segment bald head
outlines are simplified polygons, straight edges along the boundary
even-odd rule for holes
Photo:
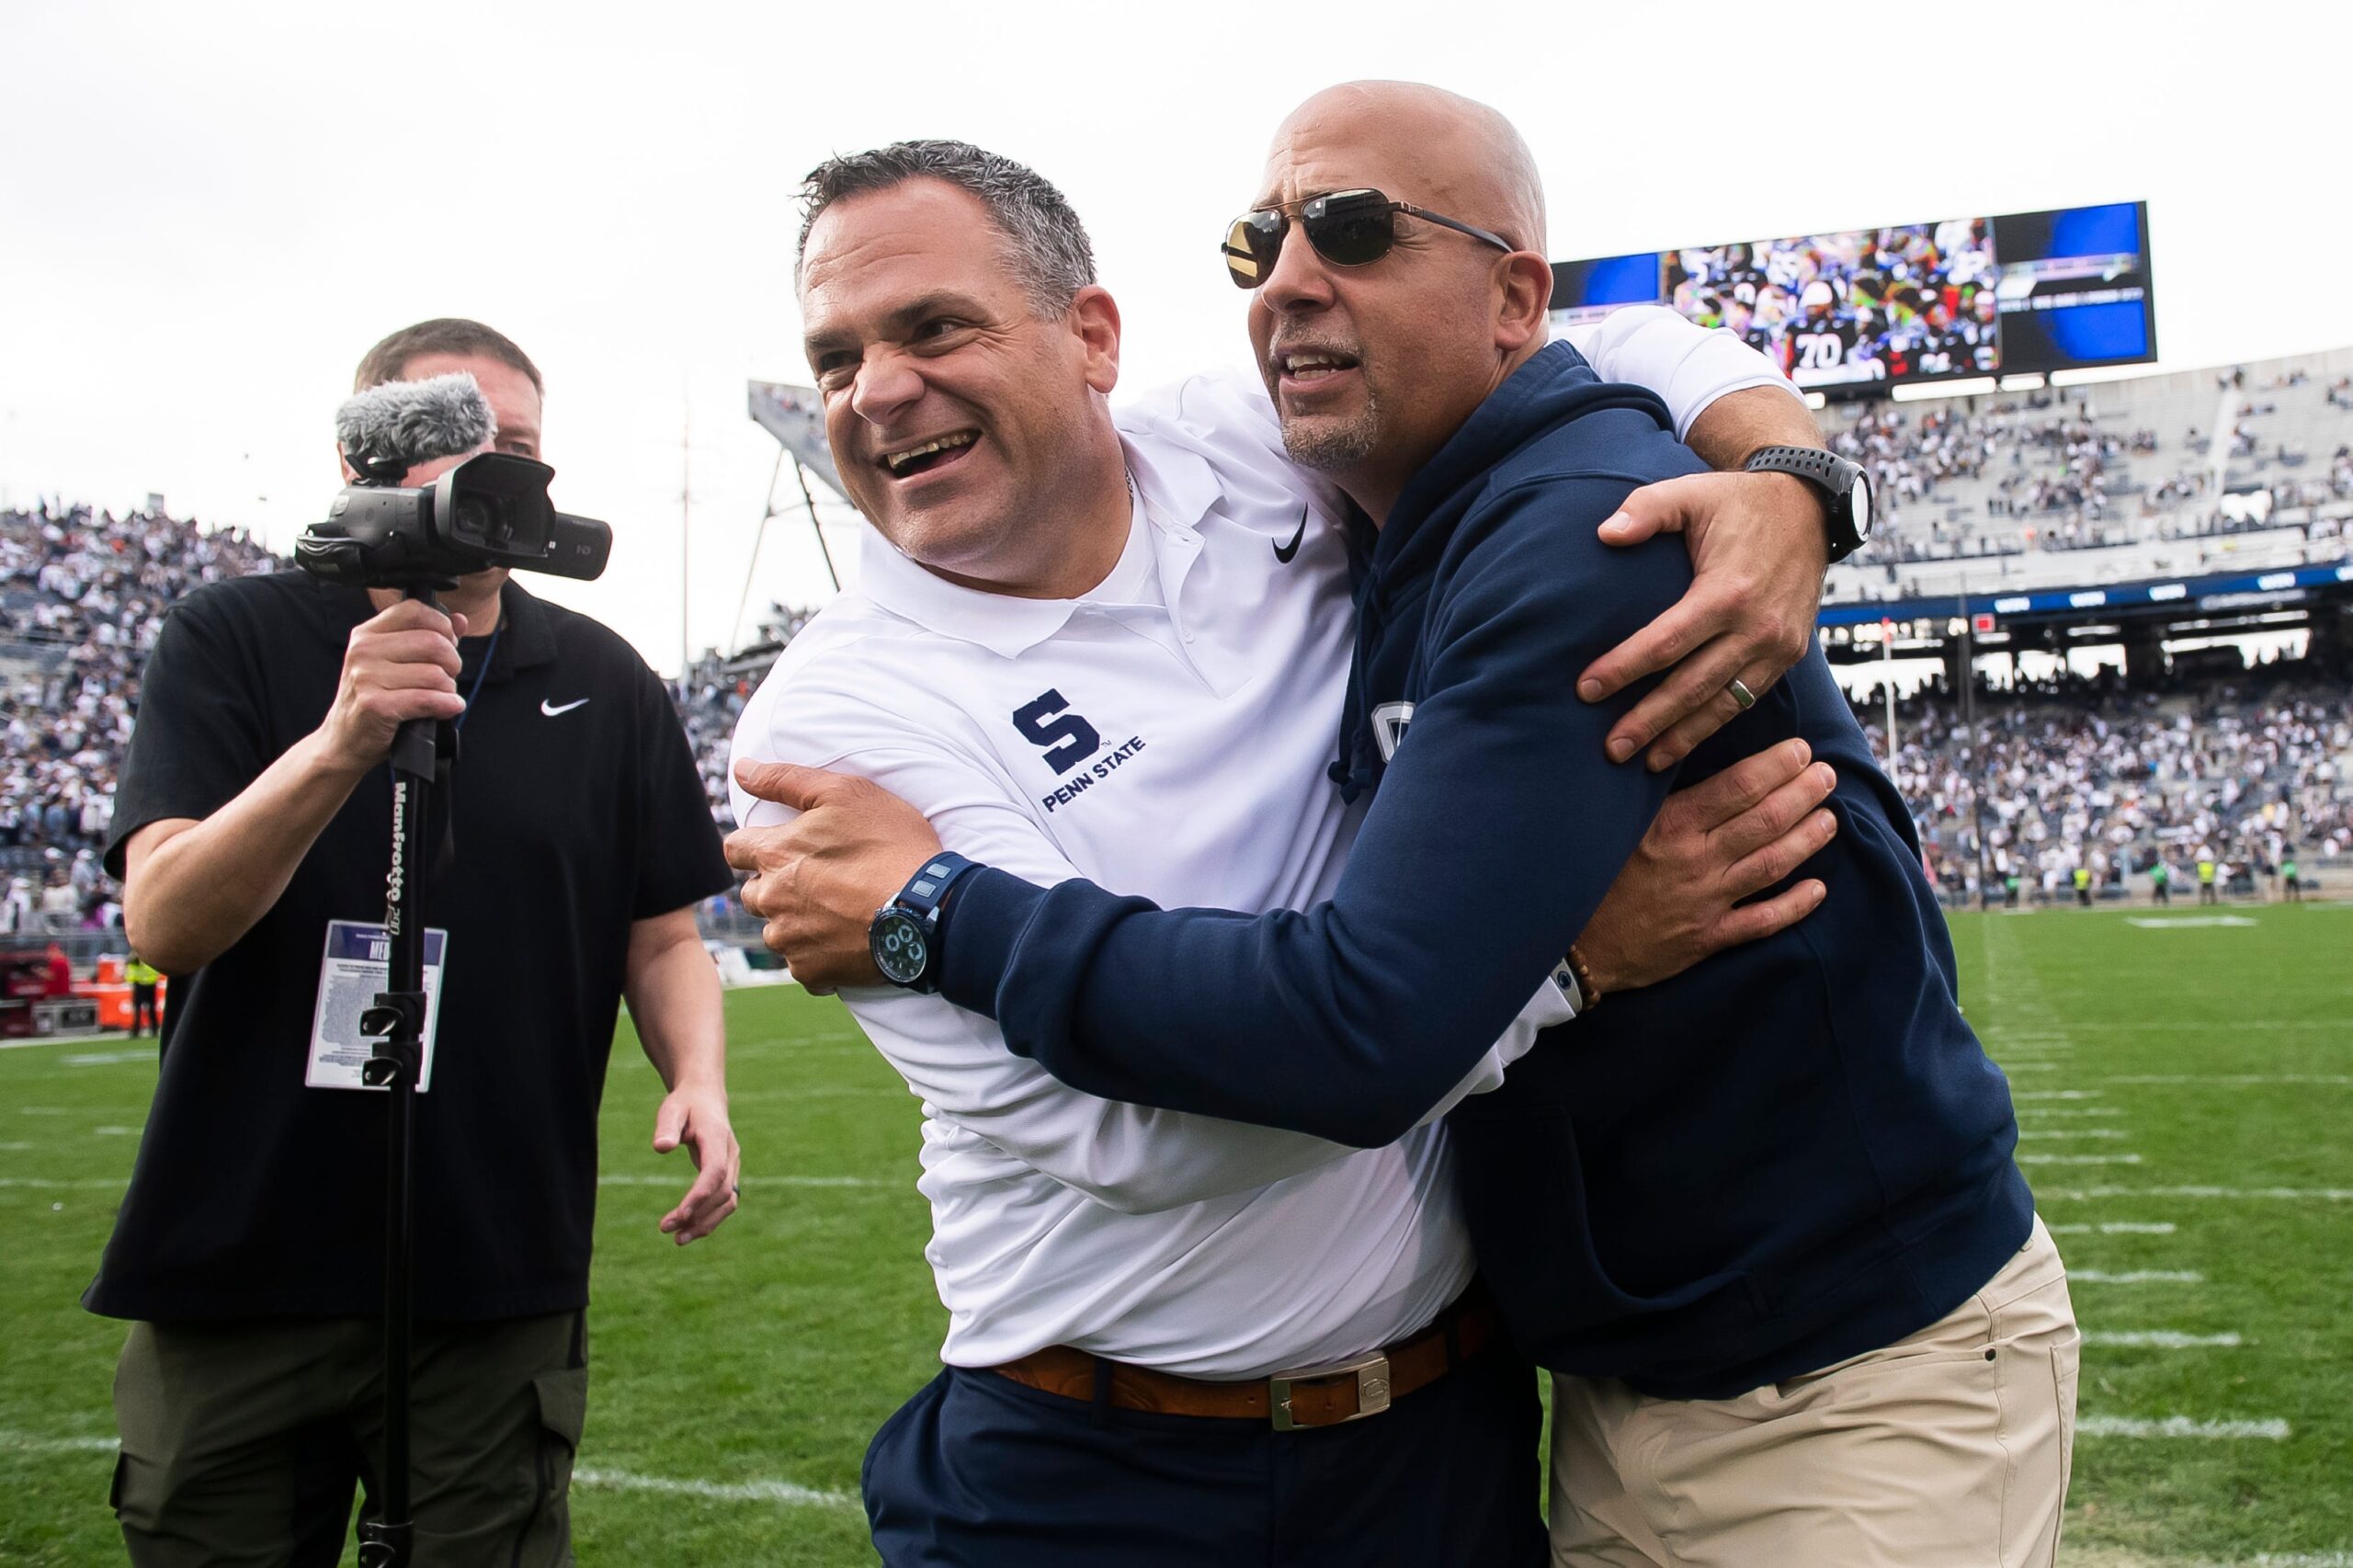
[[[1291,112],[1276,131],[1267,164],[1269,185],[1295,184],[1304,164],[1313,166],[1343,153],[1361,170],[1388,170],[1377,183],[1389,195],[1495,231],[1519,247],[1543,255],[1547,246],[1542,187],[1532,153],[1508,119],[1487,105],[1428,85],[1390,81],[1343,83],[1315,94]],[[1269,198],[1292,200],[1313,190],[1269,188]]]
[[[1426,85],[1358,81],[1317,92],[1277,129],[1256,207],[1295,215],[1302,239],[1285,222],[1254,278],[1249,331],[1293,460],[1331,473],[1376,521],[1413,473],[1495,389],[1545,346],[1551,289],[1541,188],[1532,156],[1513,126],[1491,108]],[[1420,214],[1392,220],[1376,256],[1333,258],[1313,235],[1303,204],[1316,197],[1370,189]]]

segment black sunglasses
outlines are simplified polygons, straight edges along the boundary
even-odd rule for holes
[[[1245,290],[1257,288],[1275,267],[1295,208],[1301,227],[1318,256],[1333,265],[1353,267],[1370,264],[1389,254],[1395,241],[1395,215],[1402,213],[1450,229],[1510,253],[1518,248],[1494,233],[1386,197],[1379,190],[1367,188],[1331,193],[1248,212],[1233,221],[1222,248],[1233,281]]]

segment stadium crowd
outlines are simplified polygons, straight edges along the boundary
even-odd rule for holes
[[[1930,875],[1950,898],[1977,902],[1977,780],[1983,778],[1987,883],[1995,898],[2030,901],[2091,893],[2150,891],[2160,861],[2171,886],[2186,890],[2210,877],[2224,891],[2272,893],[2284,865],[2309,865],[2353,848],[2353,796],[2343,758],[2353,746],[2353,702],[2343,682],[2322,680],[2303,663],[2258,666],[2235,681],[2168,695],[2122,692],[2075,679],[2006,695],[1984,694],[1974,730],[1961,723],[1951,698],[1939,691],[1899,705],[1895,782],[1914,811]],[[1879,755],[1886,755],[1881,709],[1868,701],[1858,705]]]
[[[119,889],[97,862],[112,814],[115,781],[136,708],[141,668],[170,604],[202,582],[277,567],[277,559],[241,530],[204,532],[196,522],[144,511],[119,517],[87,507],[44,504],[31,510],[0,510],[0,728],[6,733],[6,757],[0,757],[0,872],[7,880],[0,902],[0,934],[108,926],[119,917]]]
[[[2353,704],[2344,687],[2258,669],[2240,683],[2187,696],[2121,695],[2076,681],[1987,699],[1983,726],[1995,767],[1985,794],[1988,863],[1997,896],[2014,873],[2025,898],[2064,895],[2080,866],[2097,887],[2119,887],[2165,857],[2186,889],[2201,858],[2264,879],[2300,850],[2310,858],[2353,851],[2353,808],[2339,756],[2353,747]],[[119,768],[137,704],[141,667],[171,602],[200,583],[284,564],[242,531],[204,532],[195,522],[143,512],[119,517],[79,506],[0,511],[0,936],[108,926],[119,922],[119,889],[99,865]],[[1981,472],[2013,440],[2059,452],[2093,480],[2113,439],[2071,419],[1932,413],[1912,420],[1893,406],[1860,418],[1840,437],[1885,470],[1929,476]],[[1902,705],[1896,781],[1914,809],[1932,874],[1953,898],[1976,897],[1971,740],[1948,696],[1935,692]],[[763,666],[814,612],[776,608],[745,654],[701,660],[675,695],[715,820],[731,829],[726,767],[733,729]],[[1882,710],[1868,700],[1858,711],[1875,733]],[[2353,457],[2339,465],[2353,488]]]

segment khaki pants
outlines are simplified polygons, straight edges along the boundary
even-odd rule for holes
[[[1552,1504],[1552,1559],[1558,1568],[2048,1568],[2054,1561],[2071,1458],[2080,1344],[2060,1256],[2039,1218],[2028,1244],[1985,1287],[1942,1320],[1892,1346],[1805,1376],[1721,1401],[1666,1401],[1640,1396],[1617,1381],[1555,1377]]]
[[[135,1568],[334,1568],[349,1537],[356,1484],[376,1491],[381,1454],[381,1325],[373,1320],[335,1319],[222,1324],[133,1324],[119,1366],[113,1393],[123,1442],[111,1496]],[[416,1568],[570,1565],[567,1487],[586,1411],[584,1314],[565,1313],[479,1324],[416,1325],[412,1380],[412,1495]]]

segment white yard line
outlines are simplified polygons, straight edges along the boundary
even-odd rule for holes
[[[862,1506],[858,1494],[842,1491],[812,1489],[789,1482],[764,1480],[731,1483],[655,1477],[598,1467],[579,1467],[573,1471],[574,1483],[594,1488],[680,1495],[713,1500],[770,1503],[790,1506],[858,1507]]]
[[[2248,1086],[2296,1085],[2301,1086],[2353,1086],[2353,1074],[2149,1074],[2105,1075],[2097,1081],[2111,1084],[2148,1085]]]
[[[2075,1426],[2076,1436],[2092,1437],[2287,1440],[2292,1433],[2285,1419],[2196,1421],[2180,1415],[2157,1420],[2110,1416],[2079,1417]]]
[[[778,1187],[827,1188],[913,1188],[913,1184],[850,1176],[771,1176],[754,1175],[740,1178],[742,1187]],[[676,1175],[608,1174],[598,1176],[599,1185],[660,1187],[677,1185],[682,1189],[693,1180],[694,1173],[690,1167]]]
[[[2103,1186],[2071,1189],[2036,1189],[2039,1199],[2083,1200],[2111,1198],[2180,1198],[2340,1202],[2353,1201],[2353,1188],[2231,1187],[2202,1186],[2177,1186],[2134,1187]]]
[[[2245,1343],[2239,1334],[2230,1332],[2204,1335],[2168,1330],[2118,1332],[2085,1332],[2081,1340],[2086,1346],[2166,1349],[2171,1350],[2216,1347],[2239,1347]]]
[[[2157,1284],[2200,1284],[2205,1282],[2205,1276],[2199,1271],[2146,1269],[2112,1272],[2096,1269],[2070,1269],[2066,1273],[2070,1283],[2097,1283],[2121,1285]]]
[[[2022,1153],[2015,1156],[2017,1163],[2023,1165],[2136,1165],[2143,1162],[2138,1153],[2129,1153],[2110,1155],[2077,1155],[2072,1154]]]
[[[2052,1234],[2085,1234],[2096,1233],[2105,1234],[2138,1234],[2168,1235],[2176,1233],[2177,1225],[2172,1222],[2143,1222],[2109,1221],[2094,1224],[2088,1222],[2045,1225]]]
[[[2014,1092],[2012,1098],[2015,1102],[2057,1101],[2075,1101],[2105,1098],[2104,1093],[2095,1090],[2065,1089]]]
[[[2034,1106],[2017,1110],[2018,1116],[2051,1119],[2091,1118],[2114,1118],[2124,1114],[2119,1107],[2063,1108]]]
[[[2120,1129],[2061,1129],[2055,1130],[2022,1129],[2018,1136],[2023,1140],[2084,1139],[2120,1139],[2128,1135]]]
[[[859,1497],[847,1491],[811,1488],[785,1481],[760,1479],[738,1482],[665,1478],[597,1467],[577,1467],[573,1473],[574,1483],[593,1488],[687,1496],[713,1500],[768,1503],[790,1506],[858,1507]],[[111,1437],[45,1437],[0,1430],[0,1451],[32,1453],[113,1453],[119,1449],[119,1440]]]
[[[0,1041],[0,1051],[18,1050],[47,1046],[76,1045],[110,1040],[120,1041],[129,1037],[101,1032],[95,1034],[40,1037],[11,1040]]]
[[[0,1431],[0,1450],[35,1453],[113,1452],[119,1448],[119,1438],[97,1437],[42,1437],[9,1431]]]

